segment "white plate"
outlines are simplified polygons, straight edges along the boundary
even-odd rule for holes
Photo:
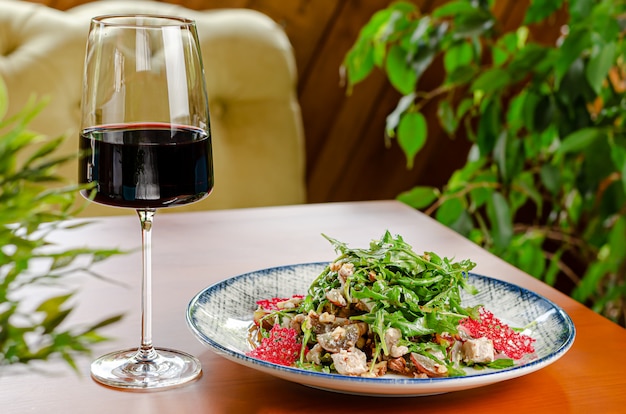
[[[476,296],[463,294],[463,306],[482,304],[503,322],[515,327],[531,326],[524,333],[535,338],[535,356],[517,366],[501,370],[478,370],[466,369],[467,375],[462,377],[418,379],[392,375],[375,378],[366,378],[322,373],[274,364],[246,356],[251,347],[248,340],[248,332],[258,300],[276,297],[290,297],[295,294],[306,294],[309,286],[325,267],[326,263],[309,263],[284,266],[256,271],[231,278],[213,285],[199,292],[189,303],[187,311],[187,322],[197,338],[219,354],[235,362],[277,377],[312,387],[338,392],[354,394],[385,396],[416,396],[450,392],[483,386],[518,377],[534,372],[556,361],[566,353],[573,343],[575,335],[575,328],[570,317],[554,303],[530,291],[506,282],[470,273],[469,281],[480,291]]]

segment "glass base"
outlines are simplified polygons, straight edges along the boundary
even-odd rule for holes
[[[109,387],[131,390],[159,390],[181,386],[198,378],[201,374],[201,365],[198,359],[184,352],[161,348],[155,348],[148,359],[142,358],[140,352],[136,349],[113,352],[102,356],[91,363],[91,375],[94,380]]]

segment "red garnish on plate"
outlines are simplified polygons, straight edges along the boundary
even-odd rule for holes
[[[494,349],[503,353],[509,357],[516,360],[522,358],[524,355],[533,353],[534,349],[533,344],[536,340],[524,334],[516,332],[507,325],[503,323],[488,310],[480,308],[480,320],[475,320],[468,317],[460,322],[459,326],[463,328],[474,338],[485,337],[493,341]]]
[[[261,343],[258,347],[248,352],[246,355],[255,358],[280,365],[289,366],[293,364],[297,359],[302,345],[297,340],[297,331],[292,328],[282,328],[275,324],[270,331],[270,336],[262,338]]]

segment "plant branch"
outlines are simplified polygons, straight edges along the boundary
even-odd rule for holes
[[[585,251],[592,250],[592,247],[582,239],[571,234],[565,232],[558,228],[536,225],[530,225],[523,223],[516,223],[513,230],[517,233],[524,233],[532,231],[536,231],[541,233],[547,238],[562,243],[568,243],[576,246]]]
[[[564,262],[558,259],[557,265],[560,271],[570,280],[577,285],[580,283],[581,279],[574,270],[573,270]],[[544,251],[544,253],[548,259],[552,260],[555,256],[555,254],[550,252]]]

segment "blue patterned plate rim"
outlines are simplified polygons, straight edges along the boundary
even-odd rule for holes
[[[246,352],[251,349],[234,349],[225,343],[220,331],[208,331],[200,319],[200,313],[214,317],[233,317],[239,321],[252,323],[252,314],[256,308],[256,301],[280,295],[251,298],[250,303],[242,303],[239,311],[229,314],[220,308],[212,309],[212,303],[239,285],[261,285],[273,275],[279,275],[283,272],[296,270],[304,271],[311,269],[310,278],[303,291],[294,291],[290,294],[306,294],[306,289],[329,262],[312,262],[266,268],[234,276],[208,286],[194,296],[188,304],[186,316],[187,324],[198,340],[222,356],[241,364],[286,379],[318,388],[355,394],[378,395],[395,395],[396,393],[383,388],[377,392],[359,392],[359,384],[388,387],[395,385],[404,387],[400,395],[421,395],[428,394],[433,390],[437,393],[471,388],[521,376],[538,370],[554,362],[564,355],[572,347],[576,334],[576,329],[570,316],[554,302],[534,292],[509,282],[474,273],[468,274],[470,284],[480,284],[503,290],[518,298],[524,306],[533,305],[530,309],[541,307],[547,309],[539,318],[551,318],[556,325],[547,333],[559,335],[558,341],[553,344],[548,353],[528,362],[507,369],[474,371],[466,376],[422,379],[390,375],[373,378],[324,373],[279,365],[247,356]],[[490,308],[489,303],[484,303],[485,307],[494,313],[495,317],[500,317],[497,312]],[[325,385],[319,387],[315,385],[321,379]],[[419,389],[425,385],[425,393]]]

